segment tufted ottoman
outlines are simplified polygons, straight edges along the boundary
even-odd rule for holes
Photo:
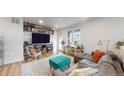
[[[52,68],[56,70],[57,69],[62,70],[60,71],[64,71],[68,69],[71,62],[71,59],[63,55],[60,55],[49,59],[50,70],[51,68],[52,70]]]

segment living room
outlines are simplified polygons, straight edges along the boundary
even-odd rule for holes
[[[11,71],[10,69],[10,74],[2,74],[2,71],[4,72],[5,69],[11,65],[19,64],[20,65],[16,68],[21,68],[21,72],[18,69],[17,76],[18,74],[24,72],[20,75],[47,75],[42,73],[41,70],[46,71],[46,68],[48,68],[51,70],[47,73],[49,75],[61,75],[68,75],[64,73],[69,73],[71,69],[72,73],[69,75],[72,75],[74,69],[80,62],[84,56],[88,54],[92,54],[93,52],[98,50],[103,51],[105,56],[108,51],[114,52],[115,56],[116,54],[123,62],[123,39],[124,31],[123,33],[124,18],[122,17],[1,17],[0,20],[0,31],[1,41],[3,41],[3,49],[1,45],[1,55],[4,55],[1,59],[2,70],[1,71],[1,75],[13,75],[14,69],[17,67],[12,66]],[[59,55],[65,56],[71,60],[69,63],[70,65],[67,69],[67,65],[62,71],[54,70],[49,67],[49,62],[46,63],[48,64],[42,64],[41,68],[41,69],[36,70],[36,69],[40,64],[39,65],[40,61],[43,63],[47,58],[47,62],[48,60],[54,58]],[[32,63],[37,63],[37,67],[33,67],[33,70],[35,70],[39,73],[30,74],[32,73],[31,68],[30,69]],[[82,70],[86,73],[90,72],[91,69],[96,72],[93,73],[99,72],[97,71],[97,69],[88,68],[89,69],[81,69],[82,72]],[[117,75],[114,70],[114,71],[109,71],[112,73],[102,74],[103,75]],[[122,66],[121,73],[122,74],[118,74],[119,75],[123,75],[123,71],[122,73],[123,68],[122,62],[119,61],[121,68]],[[86,59],[84,63],[87,64],[90,68],[89,63],[86,63]],[[71,64],[72,63],[73,60],[75,64]],[[121,44],[119,43],[117,42],[121,42]],[[119,50],[118,48],[117,46],[119,46]]]
[[[1,0],[0,5],[0,69],[0,81],[1,93],[17,93],[17,91],[23,93],[23,92],[32,93],[56,93],[60,92],[75,93],[101,93],[99,92],[108,93],[119,93],[123,92],[124,60],[124,5],[124,1],[122,0],[59,0]]]

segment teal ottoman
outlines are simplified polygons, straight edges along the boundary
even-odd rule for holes
[[[49,59],[50,70],[51,68],[52,70],[52,68],[56,70],[57,69],[61,69],[59,70],[64,71],[69,68],[70,62],[71,64],[71,59],[63,55],[59,55],[61,56],[57,56]]]

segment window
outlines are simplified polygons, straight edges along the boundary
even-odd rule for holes
[[[73,41],[74,39],[74,45],[76,45],[80,40],[80,29],[76,30],[75,30],[73,34],[74,38]]]
[[[68,41],[68,45],[71,46],[75,46],[79,41],[80,43],[80,29],[79,29],[72,31],[68,31],[67,35]]]
[[[73,35],[72,31],[68,31],[68,45],[71,46],[73,45]]]

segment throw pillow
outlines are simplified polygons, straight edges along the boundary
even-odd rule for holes
[[[95,61],[98,62],[101,57],[102,57],[104,53],[98,50],[96,50],[92,56]]]
[[[30,49],[31,54],[35,55],[36,54],[36,50],[34,49]]]
[[[94,68],[93,68],[87,67],[89,68],[77,69],[73,70],[69,75],[70,76],[92,76],[99,72],[98,69]]]

